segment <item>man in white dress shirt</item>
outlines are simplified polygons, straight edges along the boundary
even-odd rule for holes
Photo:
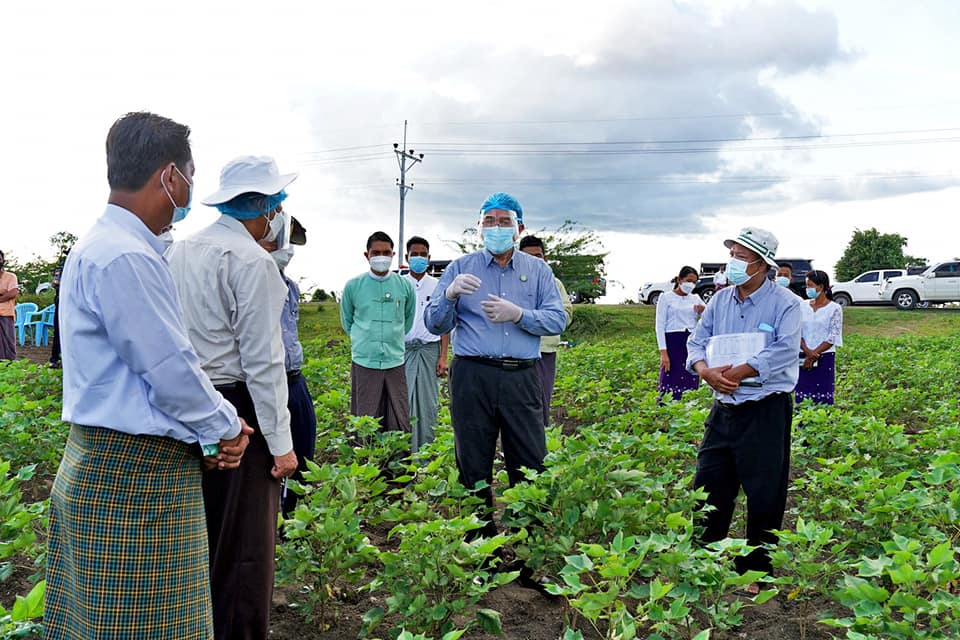
[[[187,127],[152,113],[129,113],[115,122],[106,138],[107,170],[110,193],[106,211],[76,245],[66,261],[60,285],[63,383],[63,420],[73,424],[50,498],[44,639],[169,638],[205,640],[211,637],[212,621],[199,444],[220,450],[206,460],[208,468],[231,469],[238,465],[252,431],[204,374],[181,319],[183,314],[158,234],[189,211],[194,169]],[[235,471],[210,471],[205,476],[222,476]]]
[[[439,406],[439,377],[446,374],[448,366],[447,356],[449,335],[436,336],[425,328],[423,318],[424,310],[435,292],[438,279],[427,273],[430,260],[429,241],[419,236],[413,236],[408,240],[406,257],[410,271],[406,276],[415,290],[416,298],[416,312],[413,326],[405,337],[404,363],[411,417],[412,453],[433,441]]]
[[[281,202],[287,197],[284,189],[297,175],[280,175],[272,158],[245,156],[229,162],[221,172],[220,189],[202,202],[217,207],[222,214],[213,224],[171,247],[167,256],[183,305],[189,338],[200,356],[204,371],[254,429],[244,463],[237,471],[204,478],[204,493],[210,548],[211,583],[215,638],[267,638],[274,577],[274,555],[281,479],[293,475],[298,465],[291,438],[285,356],[281,333],[281,314],[288,293],[275,262],[257,242],[275,240],[283,223]]]

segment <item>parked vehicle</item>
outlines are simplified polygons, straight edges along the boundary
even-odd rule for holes
[[[645,304],[656,305],[659,298],[664,292],[672,291],[674,288],[674,281],[663,281],[665,282],[645,283],[639,291],[639,301]],[[699,295],[707,303],[714,293],[713,276],[702,277],[697,281],[694,293]]]
[[[909,310],[930,303],[960,302],[960,257],[955,259],[934,264],[927,268],[921,274],[901,276],[887,280],[880,286],[880,297],[887,302],[892,302],[898,309]]]
[[[812,259],[802,258],[776,257],[775,260],[779,266],[789,265],[791,267],[793,276],[789,288],[802,298],[806,299],[806,274],[814,269]],[[768,279],[774,279],[777,271],[772,268],[768,273]]]
[[[835,302],[844,307],[852,305],[887,305],[892,304],[891,300],[886,300],[879,295],[881,286],[885,281],[889,279],[908,275],[908,271],[904,269],[879,269],[865,272],[850,281],[836,283],[832,289]]]

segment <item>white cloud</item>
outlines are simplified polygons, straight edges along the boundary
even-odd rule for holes
[[[46,238],[57,230],[82,233],[101,212],[107,194],[102,141],[112,121],[127,110],[149,109],[192,125],[198,197],[215,189],[221,165],[236,154],[274,154],[283,170],[301,171],[287,204],[308,228],[310,241],[290,266],[307,283],[335,289],[363,268],[364,239],[376,228],[397,235],[396,165],[388,145],[400,137],[403,119],[410,118],[412,140],[554,139],[569,140],[733,137],[784,133],[882,131],[957,126],[956,9],[946,2],[924,4],[925,11],[904,12],[898,3],[852,2],[691,3],[635,2],[413,3],[204,2],[164,4],[94,0],[84,3],[6,3],[0,18],[9,27],[0,45],[5,100],[0,105],[1,167],[9,210],[0,246],[21,257],[48,250]],[[908,235],[910,252],[934,258],[959,252],[951,245],[958,191],[949,181],[867,181],[850,176],[878,173],[944,174],[954,171],[956,142],[912,146],[700,154],[602,162],[562,156],[544,159],[428,156],[410,177],[418,184],[407,200],[407,232],[448,239],[473,222],[476,208],[489,190],[516,188],[535,228],[570,217],[601,228],[611,254],[610,277],[628,284],[624,297],[634,297],[639,283],[668,275],[681,263],[715,259],[721,230],[759,221],[775,229],[790,253],[808,254],[830,270],[855,226]],[[839,175],[823,183],[674,185],[615,182],[608,178],[736,175]],[[615,118],[785,112],[789,117],[676,119],[495,126],[440,125],[452,121],[611,119]],[[317,150],[379,144],[377,160],[349,159],[352,153],[316,154]],[[190,233],[212,220],[213,213],[198,204],[177,234]],[[516,184],[497,179],[517,177],[551,181],[586,180],[573,186]],[[434,257],[450,257],[451,251],[435,241]],[[428,184],[453,178],[471,182]]]

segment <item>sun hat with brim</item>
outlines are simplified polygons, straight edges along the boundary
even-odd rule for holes
[[[204,205],[213,206],[227,202],[242,194],[251,193],[270,195],[278,193],[295,180],[298,174],[294,173],[280,175],[275,162],[270,156],[243,156],[230,161],[226,164],[220,174],[220,189],[201,201]]]
[[[739,244],[756,253],[769,265],[775,268],[779,266],[774,259],[778,246],[778,239],[770,232],[759,228],[751,227],[747,227],[742,229],[736,238],[723,240],[725,247],[729,248],[735,243]]]

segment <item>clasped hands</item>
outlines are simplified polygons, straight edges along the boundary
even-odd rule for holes
[[[741,381],[745,378],[757,375],[757,372],[751,367],[745,364],[736,366],[726,365],[718,367],[707,367],[705,363],[697,368],[697,373],[711,388],[720,393],[728,395],[734,393],[739,388]]]
[[[522,317],[523,311],[521,307],[509,301],[492,294],[488,294],[489,299],[481,302],[481,307],[488,320],[494,323],[519,322]],[[445,291],[446,298],[451,301],[459,299],[463,295],[470,295],[479,290],[482,281],[472,274],[458,274]]]
[[[214,456],[204,456],[204,465],[207,470],[225,470],[238,468],[244,453],[249,443],[249,436],[255,432],[243,418],[239,418],[241,429],[238,435],[230,439],[220,439],[218,453]],[[292,448],[288,453],[280,456],[274,456],[274,464],[271,470],[271,475],[277,479],[289,477],[296,471],[298,459]]]

